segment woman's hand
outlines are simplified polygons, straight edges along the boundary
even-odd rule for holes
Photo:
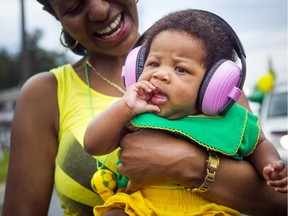
[[[119,155],[122,164],[118,165],[118,171],[123,175],[128,177],[131,181],[126,188],[126,192],[130,193],[141,187],[154,185],[173,184],[177,184],[189,187],[199,187],[203,182],[206,175],[206,166],[207,152],[196,145],[190,143],[170,135],[160,130],[142,129],[140,131],[126,135],[122,140],[120,144],[121,148]],[[213,202],[231,207],[249,215],[287,215],[287,195],[276,192],[266,185],[265,181],[260,177],[252,165],[245,161],[238,161],[219,155],[220,159],[220,164],[216,173],[215,180],[208,191],[204,193],[199,193],[198,195]]]
[[[170,183],[178,184],[189,187],[196,187],[201,185],[206,173],[205,165],[205,161],[207,157],[207,153],[199,148],[199,147],[188,142],[172,136],[165,132],[159,130],[145,129],[141,129],[140,131],[126,135],[122,140],[120,144],[121,148],[119,155],[121,162],[121,164],[117,167],[120,174],[128,177],[131,180],[126,189],[126,192],[132,192],[141,187],[155,185],[172,184]],[[197,163],[193,163],[194,159],[198,161]]]

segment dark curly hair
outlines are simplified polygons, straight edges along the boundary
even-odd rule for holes
[[[192,36],[197,38],[201,40],[206,51],[207,55],[203,62],[207,70],[210,69],[213,64],[217,62],[221,59],[228,59],[236,62],[235,43],[235,39],[231,31],[232,30],[227,23],[216,15],[206,11],[192,9],[188,9],[171,13],[165,16],[161,19],[156,22],[144,33],[143,40],[146,41],[146,55],[148,54],[151,44],[156,35],[163,31],[168,30],[177,30],[185,32]]]
[[[50,0],[37,0],[39,3],[43,5],[43,9],[47,11],[52,15],[56,17],[56,15],[50,3]],[[73,49],[71,49],[72,52],[78,55],[84,56],[87,55],[87,51],[85,47],[78,43]],[[63,37],[65,41],[65,44],[72,47],[76,42],[77,41],[73,38],[64,30],[63,33]]]

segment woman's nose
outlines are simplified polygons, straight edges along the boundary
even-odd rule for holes
[[[88,13],[90,14],[88,14],[91,21],[102,21],[106,19],[108,15],[110,5],[108,1],[104,0],[89,0],[89,3],[88,8],[89,6]]]

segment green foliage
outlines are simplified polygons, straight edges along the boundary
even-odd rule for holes
[[[41,39],[43,34],[41,30],[37,30],[30,35],[27,35],[27,55],[29,55],[29,77],[37,73],[49,70],[56,67],[69,62],[68,56],[64,53],[54,51],[48,51],[44,49],[39,46],[39,42]],[[0,49],[0,90],[13,87],[19,85],[21,78],[21,72],[22,72],[20,63],[21,61],[21,52],[14,54],[10,53],[6,50],[4,48]]]
[[[5,182],[7,174],[8,169],[9,155],[9,151],[6,147],[4,150],[0,149],[0,154],[2,154],[0,158],[0,183]]]
[[[47,71],[53,68],[67,63],[69,60],[65,53],[62,53],[54,51],[48,51],[43,49],[39,47],[38,42],[39,42],[41,38],[43,33],[39,30],[36,30],[33,35],[29,38],[30,43],[29,46],[31,62],[32,62],[31,67],[32,75],[43,71]],[[33,64],[33,62],[35,63],[37,64]]]
[[[17,72],[18,62],[17,56],[12,55],[8,53],[5,49],[1,49],[0,52],[0,89],[4,89],[9,87],[17,85],[17,81],[16,80],[20,78],[17,76]]]

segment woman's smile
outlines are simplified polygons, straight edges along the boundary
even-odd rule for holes
[[[107,27],[98,31],[97,31],[96,35],[101,38],[104,39],[109,39],[117,35],[121,30],[124,25],[124,20],[122,18],[122,14],[119,14],[115,20]]]

